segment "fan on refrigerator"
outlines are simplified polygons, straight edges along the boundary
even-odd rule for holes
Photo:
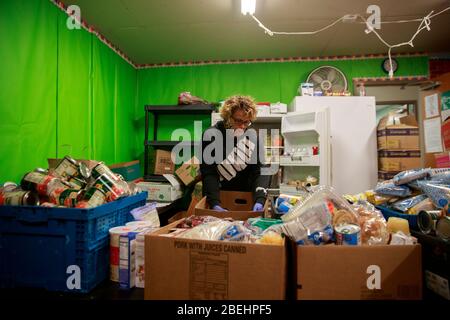
[[[307,83],[312,83],[315,91],[320,91],[324,94],[327,92],[342,92],[347,90],[347,81],[345,75],[338,69],[334,67],[330,66],[321,66],[310,73],[307,79]]]

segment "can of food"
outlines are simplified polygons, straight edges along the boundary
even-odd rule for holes
[[[80,190],[85,188],[87,184],[84,180],[76,177],[70,177],[67,181],[70,185],[71,188]]]
[[[26,174],[23,178],[21,182],[21,187],[25,190],[34,191],[38,193],[39,195],[44,196],[48,195],[48,186],[57,178],[51,175],[48,175],[42,172],[38,172],[34,171],[35,172],[30,172]]]
[[[76,206],[78,208],[90,208],[102,205],[106,202],[106,195],[102,190],[97,188],[94,186],[86,190],[81,199]]]
[[[62,178],[68,179],[71,177],[76,177],[80,175],[79,172],[79,167],[78,162],[74,159],[68,156],[65,156],[59,163],[55,168],[54,171],[55,175],[56,175]]]
[[[75,207],[78,202],[80,199],[81,191],[76,189],[64,189],[59,195],[58,200],[58,204],[61,205],[68,207]]]
[[[336,243],[338,245],[361,245],[360,228],[358,225],[354,224],[343,224],[335,227]]]
[[[436,223],[442,215],[442,214],[441,210],[435,210],[431,211],[420,211],[417,218],[417,223],[420,231],[424,234],[428,234],[436,229]]]
[[[5,190],[0,192],[0,205],[16,205],[21,206],[19,205],[32,206],[38,206],[40,202],[37,194],[31,191],[22,190],[18,188],[13,189],[15,190]]]
[[[444,216],[437,221],[436,226],[436,235],[442,239],[448,241],[450,240],[450,217],[448,216]]]
[[[105,175],[109,176],[112,180],[118,180],[118,179],[114,173],[110,170],[108,166],[106,166],[103,162],[99,162],[97,165],[92,168],[91,176],[95,179],[98,179],[100,176]]]
[[[108,174],[103,174],[97,178],[94,183],[95,187],[102,190],[106,195],[106,201],[110,202],[115,200],[125,195],[125,191],[120,181],[113,180]]]

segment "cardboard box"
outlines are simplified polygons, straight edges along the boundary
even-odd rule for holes
[[[444,145],[445,150],[449,151],[450,149],[450,118],[442,123],[441,130],[442,138]]]
[[[420,150],[419,139],[419,130],[417,122],[413,115],[407,116],[393,115],[389,115],[382,118],[379,123],[377,129],[378,150]]]
[[[402,171],[378,171],[378,179],[383,180],[389,180],[391,179],[397,174]]]
[[[97,165],[100,162],[95,160],[79,159],[74,159],[79,162],[83,162],[89,169],[91,169]],[[49,170],[50,169],[52,169],[56,168],[56,167],[62,159],[52,158],[47,158]]]
[[[163,175],[168,181],[167,183],[151,182],[140,182],[136,185],[143,190],[148,192],[147,200],[162,202],[171,202],[182,197],[182,191],[181,186],[177,179],[173,176],[175,175],[165,174]]]
[[[144,296],[146,300],[185,300],[189,299],[198,300],[281,300],[286,298],[286,246],[224,241],[195,240],[161,236],[161,234],[166,234],[182,220],[179,220],[151,234],[145,236],[145,287]]]
[[[282,102],[278,102],[270,105],[270,112],[273,114],[282,114],[287,113],[287,104],[281,103]]]
[[[208,215],[213,216],[221,217],[222,218],[226,217],[230,217],[236,220],[245,220],[251,217],[259,217],[267,213],[269,203],[267,199],[266,201],[263,212],[252,211],[253,205],[253,194],[250,192],[224,191],[220,191],[220,199],[221,205],[224,209],[228,209],[228,211],[218,211],[210,209],[205,196],[197,204],[194,211],[195,215],[204,216]]]
[[[296,269],[297,299],[302,300],[339,300],[410,299],[416,300],[422,298],[422,278],[421,245],[411,245],[351,246],[325,245],[327,246],[296,246]]]
[[[119,174],[126,180],[124,181],[132,181],[137,179],[141,177],[140,167],[140,163],[139,160],[133,160],[135,161],[126,162],[110,165],[109,167],[114,173]]]
[[[449,168],[450,166],[450,152],[446,151],[448,152],[438,153],[434,154],[436,163],[436,168]]]
[[[412,169],[420,168],[421,164],[420,151],[402,150],[383,150],[378,152],[379,162],[379,171],[402,171]]]
[[[156,150],[155,161],[154,174],[157,174],[161,175],[166,174],[173,174],[174,172],[175,166],[172,160],[170,151],[160,150]]]
[[[194,156],[189,160],[182,164],[175,172],[178,177],[186,186],[199,180],[200,176],[200,161]]]

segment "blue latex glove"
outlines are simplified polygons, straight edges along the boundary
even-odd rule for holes
[[[229,211],[225,209],[218,205],[214,205],[216,206],[213,206],[213,210],[220,211]]]
[[[253,211],[263,211],[263,205],[260,203],[255,203],[253,209]]]

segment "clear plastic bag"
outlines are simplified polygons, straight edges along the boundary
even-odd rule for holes
[[[218,220],[200,224],[192,228],[187,230],[179,236],[181,238],[203,240],[220,240],[221,237],[233,223],[228,221],[218,219]]]
[[[325,186],[320,186],[315,192],[311,194],[300,204],[296,206],[287,214],[282,216],[283,224],[279,226],[273,226],[273,228],[279,228],[285,234],[298,243],[308,244],[315,242],[324,243],[330,239],[330,233],[328,227],[345,223],[357,223],[357,215],[345,199],[337,195],[331,187]],[[331,228],[331,235],[333,229]]]
[[[353,206],[358,216],[358,224],[361,230],[361,243],[365,245],[383,245],[388,243],[390,237],[389,232],[387,228],[387,223],[384,217],[380,211],[376,209],[373,205],[367,202],[361,202]]]

